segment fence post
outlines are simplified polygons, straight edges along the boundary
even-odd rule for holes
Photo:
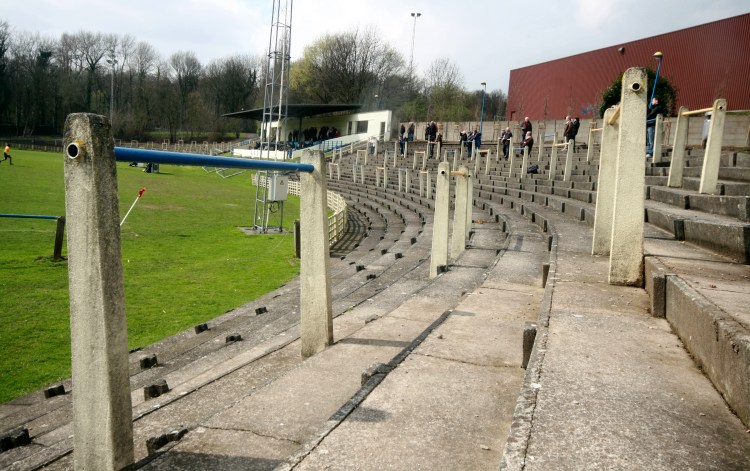
[[[62,259],[62,249],[65,227],[65,216],[59,216],[56,221],[56,231],[54,247],[53,254],[53,259],[58,260]]]
[[[609,270],[609,284],[641,286],[643,278],[643,243],[645,196],[645,118],[647,106],[646,74],[644,69],[630,68],[623,74],[620,111],[620,126],[617,150],[617,162]]]
[[[301,173],[300,178],[301,191],[300,200],[301,257],[300,262],[300,320],[301,352],[303,357],[309,357],[323,350],[333,342],[332,307],[329,263],[329,243],[327,225],[327,196],[324,155],[321,151],[307,150],[302,155],[302,163],[315,165],[315,170],[310,173]]]
[[[594,122],[596,121],[592,120],[589,132],[589,137],[587,147],[586,161],[591,163],[591,158],[593,154],[593,150],[595,131],[594,132],[595,126]]]
[[[677,120],[671,160],[667,186],[681,188],[683,183],[684,160],[687,141],[689,120],[689,116],[683,116],[683,113],[687,112],[689,108],[682,106],[679,110]]]
[[[717,194],[718,190],[717,186],[720,163],[720,155],[723,138],[724,126],[727,104],[726,99],[718,99],[714,101],[711,117],[711,122],[704,156],[700,182],[699,193],[704,194]]]
[[[572,170],[573,156],[573,146],[572,141],[566,145],[566,150],[567,150],[565,163],[563,181],[570,181],[571,174]]]
[[[549,176],[548,180],[554,180],[555,178],[557,162],[558,145],[557,140],[557,133],[555,132],[554,134],[552,147],[551,148],[550,157],[549,172]]]
[[[610,250],[615,186],[616,182],[617,146],[620,125],[618,121],[612,124],[608,123],[615,112],[615,108],[610,108],[605,111],[603,120],[600,150],[599,171],[597,182],[597,194],[592,243],[592,255],[609,255]]]
[[[460,166],[456,176],[455,195],[455,204],[451,248],[451,257],[454,261],[462,254],[465,249],[466,243],[466,224],[468,177],[469,172],[467,166]],[[439,196],[436,191],[436,201]]]
[[[116,168],[110,124],[104,116],[76,112],[67,116],[64,133],[64,167],[69,281],[74,430],[74,469],[120,470],[134,462],[131,398],[129,376],[127,330],[125,311]]]
[[[438,165],[436,180],[435,207],[433,226],[433,233],[430,266],[430,278],[435,278],[439,272],[439,267],[443,267],[447,266],[448,260],[448,234],[450,197],[449,164],[444,162]]]
[[[659,113],[655,119],[655,129],[653,151],[653,163],[659,163],[663,162],[662,152],[663,130],[663,115]]]

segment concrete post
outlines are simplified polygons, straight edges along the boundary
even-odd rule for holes
[[[453,223],[453,229],[451,243],[451,259],[455,260],[462,254],[465,249],[466,243],[466,226],[468,175],[468,167],[462,166],[458,170],[458,174],[463,173],[463,175],[456,175],[455,196],[455,205]],[[439,194],[436,191],[436,202]]]
[[[683,116],[689,109],[683,106],[679,110],[677,118],[675,134],[673,145],[672,155],[668,179],[668,187],[682,188],[683,183],[683,179],[684,161],[686,150],[689,120],[689,116]]]
[[[614,107],[605,110],[603,125],[600,152],[599,174],[597,182],[597,195],[592,245],[592,255],[609,255],[610,250],[614,199],[614,193],[616,181],[617,146],[620,126],[618,121],[613,124],[608,124],[615,111]]]
[[[564,171],[563,181],[570,181],[572,171],[573,157],[573,147],[572,143],[566,146],[567,151],[565,164]]]
[[[332,304],[329,263],[329,247],[327,213],[327,192],[325,176],[325,161],[323,152],[307,150],[303,153],[301,163],[315,165],[315,172],[300,174],[301,193],[300,200],[301,249],[300,272],[300,320],[301,352],[303,357],[309,357],[323,350],[333,342]]]
[[[491,151],[488,149],[486,152],[486,160],[485,171],[485,175],[489,175],[490,166],[491,156]]]
[[[467,202],[466,221],[465,228],[466,236],[466,240],[470,239],[471,228],[472,230],[473,214],[473,176],[470,172],[467,176]]]
[[[526,146],[524,146],[523,151],[523,156],[521,174],[521,178],[526,178],[529,164],[529,148]]]
[[[718,99],[714,102],[711,119],[701,174],[701,179],[699,189],[699,193],[704,194],[717,194],[718,190],[717,186],[720,163],[720,155],[723,138],[724,126],[727,104],[725,99]]]
[[[655,120],[655,129],[653,150],[652,161],[655,163],[659,163],[663,162],[662,150],[663,132],[663,115],[658,114]]]
[[[620,112],[620,128],[618,142],[615,195],[613,212],[612,239],[610,250],[609,284],[642,286],[643,276],[643,242],[645,195],[645,160],[643,156],[645,145],[645,119],[647,105],[646,74],[644,69],[629,68],[623,76]]]
[[[435,209],[433,224],[433,231],[430,266],[430,279],[434,278],[438,275],[439,267],[447,266],[448,260],[448,237],[449,215],[450,196],[449,167],[448,163],[439,163],[436,180]]]
[[[551,149],[550,159],[549,176],[550,181],[555,179],[557,160],[558,147],[557,146],[557,133],[554,133],[553,142]]]
[[[544,128],[540,128],[538,132],[538,138],[537,142],[539,143],[538,146],[538,161],[542,161],[542,156],[544,149],[544,137],[545,139]]]
[[[497,141],[496,152],[496,160],[499,161],[501,152],[502,141],[499,137]]]
[[[64,169],[67,233],[73,395],[74,435],[74,468],[82,470],[120,470],[134,462],[131,395],[130,391],[126,318],[125,314],[121,246],[119,226],[120,220],[114,147],[109,121],[105,117],[91,114],[79,113],[67,116],[64,133]]]
[[[515,170],[514,168],[515,164],[515,148],[511,138],[511,140],[509,143],[509,177],[513,177]]]
[[[591,158],[593,154],[593,150],[595,131],[594,121],[592,119],[591,127],[589,131],[589,137],[587,147],[587,153],[586,158],[587,162],[591,162]]]

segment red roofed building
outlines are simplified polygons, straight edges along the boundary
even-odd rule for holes
[[[510,76],[506,119],[517,121],[526,116],[533,120],[565,118],[566,114],[583,118],[598,117],[599,103],[602,91],[609,87],[615,77],[631,67],[649,67],[655,70],[657,63],[652,54],[658,51],[663,53],[661,75],[667,78],[677,91],[677,107],[686,106],[691,109],[709,108],[716,98],[726,98],[729,110],[750,109],[750,13],[664,34],[621,44],[510,71]]]

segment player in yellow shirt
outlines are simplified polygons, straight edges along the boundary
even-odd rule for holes
[[[0,161],[1,162],[8,160],[10,161],[10,165],[13,165],[12,160],[10,153],[10,148],[8,144],[6,143],[4,150],[4,157],[2,161]]]

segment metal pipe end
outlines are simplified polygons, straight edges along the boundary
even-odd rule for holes
[[[79,160],[85,156],[85,148],[83,143],[79,141],[70,142],[66,148],[66,156],[71,159],[75,160]]]

